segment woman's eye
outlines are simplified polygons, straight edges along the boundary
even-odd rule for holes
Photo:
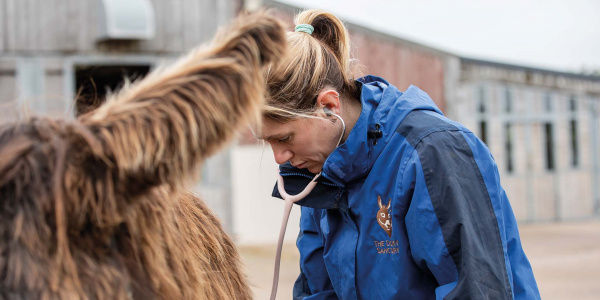
[[[290,136],[285,137],[277,140],[281,143],[286,142],[290,140]]]

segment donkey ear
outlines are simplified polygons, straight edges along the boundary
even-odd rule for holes
[[[180,188],[198,174],[203,161],[233,138],[237,130],[251,120],[260,120],[260,110],[264,100],[264,78],[263,67],[267,67],[284,53],[286,42],[284,27],[279,20],[264,13],[242,17],[213,41],[210,47],[198,48],[168,68],[160,69],[150,74],[140,81],[121,91],[97,109],[80,117],[78,121],[96,135],[105,152],[111,156],[106,160],[112,163],[120,178],[119,185],[126,186],[133,181],[143,187],[166,184]]]
[[[378,202],[379,208],[382,208],[383,207],[382,204],[380,196],[378,196]]]
[[[391,198],[390,198],[387,205],[387,209],[389,210],[391,206]]]

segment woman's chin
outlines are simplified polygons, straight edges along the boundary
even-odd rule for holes
[[[311,173],[316,174],[320,172],[321,172],[322,168],[321,166],[309,166],[311,167],[307,167],[307,168]]]

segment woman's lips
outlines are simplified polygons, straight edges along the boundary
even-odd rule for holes
[[[304,168],[304,167],[306,164],[306,162],[304,162],[300,164],[295,166],[296,168],[300,169]]]

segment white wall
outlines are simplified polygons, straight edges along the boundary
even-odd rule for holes
[[[231,152],[231,178],[233,222],[233,236],[237,245],[276,244],[279,232],[284,206],[282,199],[270,197],[277,178],[278,167],[274,160],[270,146],[265,145],[234,146]],[[299,230],[300,206],[294,205],[287,227],[285,239],[285,243],[295,243]]]

